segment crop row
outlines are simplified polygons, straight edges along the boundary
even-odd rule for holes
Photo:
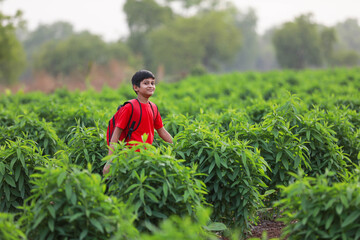
[[[10,225],[19,230],[19,236],[35,239],[55,238],[106,239],[166,239],[184,229],[190,236],[180,235],[187,239],[206,239],[217,238],[207,230],[224,230],[224,223],[228,228],[237,230],[245,237],[259,218],[259,213],[271,208],[282,213],[283,221],[287,224],[286,233],[295,239],[325,239],[329,238],[354,239],[360,237],[358,222],[360,218],[360,193],[355,189],[359,187],[360,118],[359,111],[360,69],[334,69],[330,70],[310,70],[301,72],[235,73],[218,76],[210,75],[189,78],[177,83],[160,83],[152,99],[158,106],[166,128],[174,137],[174,145],[169,145],[156,136],[154,146],[142,145],[129,150],[119,145],[112,156],[108,156],[105,135],[107,123],[119,104],[135,96],[129,84],[115,90],[106,88],[101,91],[70,92],[60,89],[49,95],[37,92],[29,93],[7,93],[0,98],[0,143],[1,147],[0,178],[0,212],[11,212],[17,215],[0,215]],[[113,160],[110,177],[104,180],[100,174],[104,164],[109,158]],[[211,215],[200,206],[211,207]],[[138,152],[136,148],[147,149]]]

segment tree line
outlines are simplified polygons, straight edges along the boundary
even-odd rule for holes
[[[296,69],[341,66],[355,66],[360,64],[360,26],[356,19],[347,19],[330,27],[315,23],[312,14],[303,14],[288,22],[270,29],[261,35],[256,32],[258,18],[254,10],[241,11],[228,2],[217,0],[127,0],[123,6],[130,34],[125,38],[112,42],[106,42],[99,36],[87,31],[79,32],[74,31],[72,24],[67,22],[58,22],[40,25],[33,31],[28,31],[20,11],[15,16],[8,16],[0,12],[0,83],[10,84],[18,81],[20,75],[29,74],[39,71],[44,71],[53,76],[65,76],[76,72],[86,76],[93,65],[106,66],[112,60],[120,61],[135,69],[146,68],[156,71],[162,70],[167,78],[171,80],[179,79],[189,74],[202,74],[208,72],[218,73],[222,72],[251,70],[262,71],[283,68]]]

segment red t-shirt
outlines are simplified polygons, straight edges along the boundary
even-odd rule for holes
[[[159,129],[163,127],[163,125],[161,117],[153,103],[152,104],[154,109],[154,113],[149,103],[145,104],[141,102],[141,112],[142,110],[141,121],[139,127],[131,135],[130,140],[126,139],[126,142],[133,141],[143,142],[142,139],[143,134],[147,133],[148,137],[146,143],[152,144],[154,137],[154,129]],[[125,138],[128,131],[127,127],[132,110],[131,104],[127,104],[121,108],[117,118],[115,118],[115,126],[123,129],[123,133],[121,134],[120,141]],[[154,120],[155,115],[156,119]],[[137,104],[139,103],[134,103]]]

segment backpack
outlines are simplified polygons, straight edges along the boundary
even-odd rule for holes
[[[120,111],[119,110],[124,106],[127,104],[131,104],[131,112],[130,116],[126,129],[125,128],[120,138],[123,136],[125,140],[125,141],[130,140],[131,136],[132,133],[137,130],[141,122],[142,114],[141,104],[139,100],[137,99],[133,99],[128,101],[118,107],[117,111],[114,115],[109,121],[107,129],[107,145],[111,146],[110,145],[111,138],[115,129],[115,120]],[[154,118],[154,123],[158,115],[158,110],[157,106],[153,103],[149,101],[153,114]],[[155,114],[154,107],[156,110],[156,117]]]

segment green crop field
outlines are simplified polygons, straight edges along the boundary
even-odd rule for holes
[[[4,93],[0,98],[0,239],[217,239],[221,235],[227,235],[229,239],[248,238],[252,228],[260,219],[276,215],[287,225],[283,232],[291,239],[360,239],[360,93],[360,68],[344,69],[232,73],[221,75],[194,76],[175,83],[158,83],[155,94],[150,100],[157,104],[165,127],[174,138],[174,144],[166,143],[156,135],[153,146],[142,144],[131,149],[119,145],[112,156],[107,156],[106,133],[107,125],[119,104],[136,97],[130,84],[124,84],[118,89],[105,88],[98,92],[91,89],[82,92],[59,89],[51,94],[36,92]],[[101,174],[103,166],[108,159],[113,159],[110,176],[103,178]]]

